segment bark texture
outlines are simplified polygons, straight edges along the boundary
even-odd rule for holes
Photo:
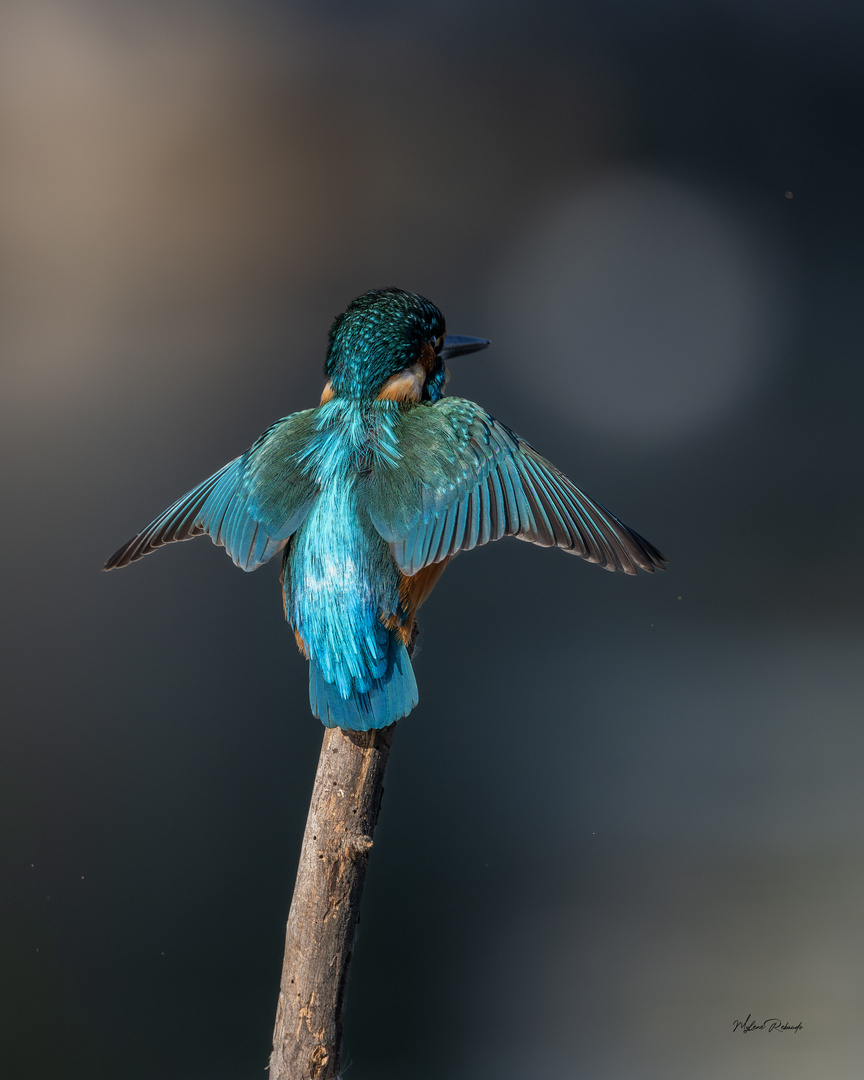
[[[382,730],[363,732],[328,729],[325,733],[301,851],[299,867],[287,927],[285,952],[270,1067],[270,1080],[335,1080],[339,1069],[347,972],[353,946],[363,885],[383,790],[382,781],[396,724]]]

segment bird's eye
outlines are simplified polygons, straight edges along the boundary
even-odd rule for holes
[[[438,353],[442,347],[444,342],[444,334],[440,334],[435,340],[434,344],[435,352]]]

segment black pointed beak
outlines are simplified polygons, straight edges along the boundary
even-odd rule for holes
[[[446,335],[438,354],[442,360],[447,360],[457,356],[487,348],[491,343],[488,339],[456,335]]]

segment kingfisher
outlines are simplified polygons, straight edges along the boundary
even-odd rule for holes
[[[578,488],[524,440],[474,402],[444,395],[449,359],[488,347],[487,339],[447,334],[441,310],[423,296],[392,287],[371,290],[353,300],[331,325],[325,368],[326,381],[319,405],[276,421],[244,452],[172,504],[106,562],[105,570],[123,567],[166,544],[208,534],[242,570],[253,571],[281,552],[284,612],[308,665],[311,712],[327,726],[357,731],[382,728],[409,714],[419,701],[412,663],[417,613],[454,555],[506,536],[570,552],[605,569],[630,575],[663,567],[667,560],[656,548]]]

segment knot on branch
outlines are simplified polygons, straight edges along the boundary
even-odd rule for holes
[[[309,1059],[309,1075],[314,1080],[319,1074],[327,1063],[330,1056],[328,1048],[320,1044],[314,1047]]]
[[[373,845],[372,837],[365,835],[356,836],[350,839],[346,845],[347,853],[350,857],[357,858],[367,855]]]

